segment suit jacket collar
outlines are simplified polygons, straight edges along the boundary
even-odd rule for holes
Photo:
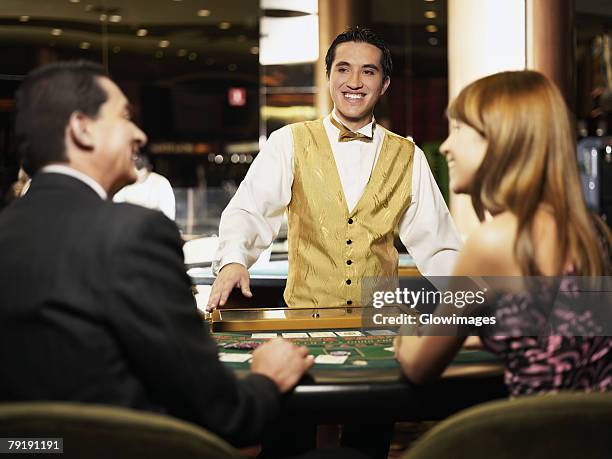
[[[26,196],[31,193],[46,192],[52,189],[55,190],[61,190],[72,193],[77,193],[81,196],[86,196],[101,202],[103,201],[97,193],[90,186],[78,179],[68,175],[52,172],[41,172],[34,175],[30,188],[27,193]]]

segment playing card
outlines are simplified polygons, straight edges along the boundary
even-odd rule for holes
[[[364,336],[364,334],[359,331],[337,331],[336,334],[341,337],[353,337]]]
[[[219,353],[219,360],[222,362],[227,362],[242,363],[246,362],[252,358],[252,355],[247,353]]]
[[[282,337],[285,338],[290,339],[303,338],[307,338],[309,337],[308,333],[298,332],[284,332],[286,333],[282,333]]]
[[[347,360],[348,356],[343,356],[323,355],[317,355],[314,360],[315,364],[342,364]]]
[[[394,336],[398,334],[390,330],[368,330],[367,333],[372,336]]]
[[[313,338],[331,338],[336,337],[336,334],[333,332],[309,332],[310,336]]]

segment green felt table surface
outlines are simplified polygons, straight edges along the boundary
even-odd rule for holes
[[[336,371],[345,372],[374,372],[378,370],[384,370],[399,371],[399,365],[395,358],[392,350],[394,335],[384,336],[378,336],[372,335],[365,331],[364,336],[288,338],[297,345],[304,345],[308,347],[311,354],[315,356],[327,354],[332,355],[336,353],[350,353],[343,364],[315,364],[314,372]],[[244,344],[252,343],[257,344],[265,342],[266,339],[252,338],[252,333],[237,333],[221,332],[212,334],[219,346],[219,352],[246,354],[252,353],[251,349],[234,349],[225,347],[239,343]],[[500,362],[498,357],[484,350],[476,350],[462,349],[455,358],[453,365],[486,364],[495,364]],[[248,369],[249,361],[243,363],[225,362],[229,367],[237,369]],[[282,336],[282,332],[278,332],[278,336]],[[301,333],[309,333],[307,330]]]
[[[481,350],[461,350],[439,380],[422,386],[415,385],[402,376],[401,370],[391,350],[394,336],[376,336],[369,334],[366,329],[364,336],[321,338],[288,338],[298,345],[307,345],[312,355],[330,354],[335,351],[351,353],[343,364],[315,364],[292,391],[283,397],[281,419],[292,422],[299,418],[303,423],[330,424],[352,422],[365,414],[381,423],[391,423],[399,420],[412,421],[439,419],[478,403],[507,396],[507,392],[503,380],[503,363],[494,355]],[[252,332],[220,332],[212,334],[219,346],[219,353],[236,354],[250,354],[252,350],[226,349],[226,345],[264,342],[265,340],[252,337]],[[240,378],[249,374],[250,362],[225,364]],[[341,330],[327,330],[336,333]],[[301,333],[314,333],[306,330]]]

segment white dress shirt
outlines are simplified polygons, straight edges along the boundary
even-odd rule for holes
[[[127,202],[163,212],[170,220],[175,220],[176,208],[176,203],[174,193],[170,183],[166,178],[159,174],[154,172],[149,172],[143,180],[138,180],[136,183],[126,186],[117,192],[113,197],[113,202]]]
[[[260,253],[268,247],[278,234],[286,208],[290,201],[293,176],[293,141],[291,127],[285,126],[271,134],[268,140],[252,164],[234,196],[222,214],[219,231],[219,246],[213,262],[213,273],[229,263],[240,263],[248,268],[256,261]],[[399,235],[421,273],[426,276],[445,276],[451,274],[462,243],[439,189],[432,175],[423,152],[415,146],[413,163],[411,204],[399,221]],[[379,155],[385,130],[374,127],[372,122],[357,131],[373,138],[372,142],[353,141],[338,142],[339,130],[329,121],[330,114],[323,121],[330,143],[349,211],[355,208],[364,191]]]

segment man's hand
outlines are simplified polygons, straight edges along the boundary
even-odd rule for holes
[[[220,306],[224,306],[233,288],[240,288],[244,296],[250,298],[253,296],[250,290],[249,275],[248,270],[242,264],[236,263],[231,263],[226,265],[220,270],[216,279],[213,284],[208,303],[206,308],[210,311]]]
[[[314,363],[314,357],[308,354],[308,348],[304,346],[298,347],[286,340],[280,338],[276,338],[266,343],[255,350],[253,354],[251,369],[252,372],[262,374],[273,380],[281,393],[285,393],[294,387],[302,376]]]

